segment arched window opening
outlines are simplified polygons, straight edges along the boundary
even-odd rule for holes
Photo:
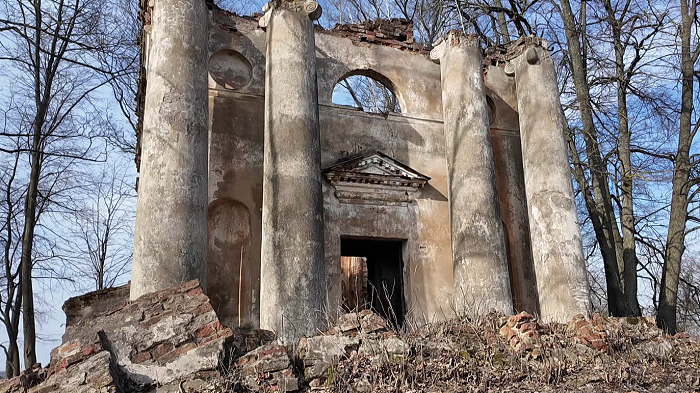
[[[332,102],[335,104],[355,107],[365,112],[382,114],[386,115],[392,113],[401,113],[401,109],[399,101],[395,93],[391,82],[387,79],[376,73],[368,70],[364,70],[351,73],[342,78],[335,86],[333,91]]]

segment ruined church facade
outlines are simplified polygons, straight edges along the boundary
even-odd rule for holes
[[[321,329],[336,310],[370,307],[400,324],[405,321],[430,322],[472,312],[526,310],[551,320],[564,320],[589,309],[588,285],[569,169],[554,65],[543,40],[528,36],[504,48],[490,48],[484,55],[475,37],[450,31],[428,51],[413,41],[412,27],[401,21],[382,21],[327,30],[313,26],[322,11],[316,1],[278,0],[268,4],[262,17],[239,17],[203,1],[157,0],[143,4],[143,14],[140,155],[140,171],[131,298],[198,277],[223,322],[229,325],[272,329],[286,342]],[[402,113],[374,114],[331,102],[335,84],[351,75],[364,75],[379,81],[395,94]]]

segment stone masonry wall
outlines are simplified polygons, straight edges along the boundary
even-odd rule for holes
[[[52,352],[52,365],[57,363],[56,368],[61,370],[65,363],[70,361],[66,354],[70,354],[91,343],[101,343],[103,348],[108,348],[130,380],[141,384],[168,383],[192,374],[212,372],[217,369],[226,340],[233,336],[233,331],[221,324],[208,299],[199,286],[199,282],[194,280],[172,288],[143,296],[132,302],[123,302],[110,310],[91,319],[85,319],[67,328],[63,340],[63,345]]]
[[[0,384],[0,393],[19,392],[43,393],[51,392],[147,392],[158,386],[176,385],[183,381],[204,380],[218,375],[227,348],[233,351],[236,346],[246,346],[246,339],[241,336],[237,342],[233,331],[221,324],[207,297],[199,286],[199,282],[194,280],[169,289],[145,295],[134,301],[123,301],[109,308],[83,318],[78,305],[89,299],[93,300],[110,292],[93,293],[69,300],[64,307],[69,313],[67,330],[63,337],[63,343],[52,351],[49,366],[44,369],[30,370],[19,377]],[[111,292],[107,299],[117,297],[123,287]],[[97,301],[91,305],[87,302],[89,307],[101,304]],[[260,343],[250,343],[254,347]]]
[[[91,292],[86,294],[68,299],[64,304],[62,308],[66,316],[66,327],[69,327],[85,319],[90,319],[115,307],[129,299],[130,284],[128,283],[118,287],[105,289],[98,291]]]

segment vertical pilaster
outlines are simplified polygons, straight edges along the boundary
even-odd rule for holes
[[[454,297],[457,314],[483,313],[495,310],[511,314],[513,309],[503,228],[500,215],[492,148],[489,127],[489,115],[484,84],[482,58],[477,38],[453,30],[441,40],[431,54],[432,58],[440,60],[441,68],[442,96],[448,170],[452,249],[454,268]]]
[[[267,39],[266,64],[263,198],[262,227],[260,324],[262,328],[273,330],[283,342],[290,343],[303,336],[317,333],[318,329],[324,329],[327,292],[324,253],[324,230],[320,139],[314,29],[313,21],[321,15],[321,7],[314,1],[277,0],[267,4],[260,24],[266,28]]]
[[[208,9],[204,0],[156,0],[152,15],[152,28],[148,60],[143,132],[141,142],[141,159],[135,232],[131,292],[132,300],[143,294],[169,287],[188,280],[197,279],[205,286],[207,244],[208,114],[207,62],[208,56]]]
[[[579,313],[587,314],[590,306],[588,282],[581,236],[573,190],[564,132],[565,122],[559,99],[559,93],[553,61],[542,39],[526,38],[523,45],[514,48],[522,52],[507,65],[507,71],[515,72],[517,98],[522,145],[525,184],[529,213],[531,240],[542,318],[549,321],[566,322]]]

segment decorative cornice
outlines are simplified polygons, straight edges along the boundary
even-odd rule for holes
[[[319,19],[322,13],[322,8],[319,3],[313,0],[273,0],[265,4],[262,9],[264,14],[259,21],[259,27],[266,28],[269,22],[272,13],[274,9],[284,9],[296,12],[303,12],[307,14],[312,21]]]

